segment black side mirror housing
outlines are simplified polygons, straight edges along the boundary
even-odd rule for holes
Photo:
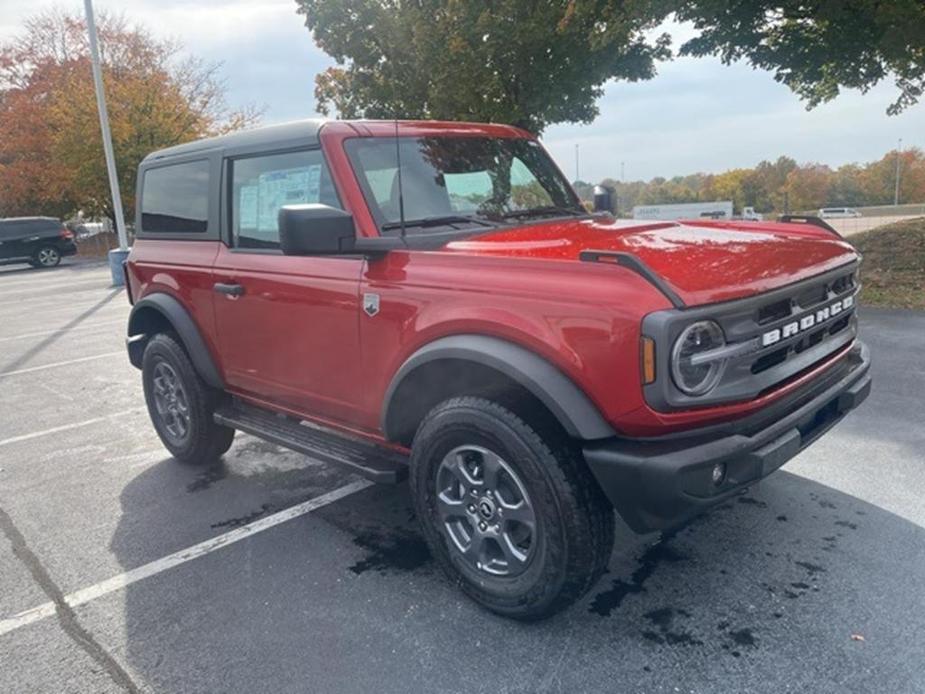
[[[329,255],[355,253],[356,233],[353,216],[342,210],[321,204],[284,205],[280,210],[278,220],[281,249],[285,255]]]
[[[594,212],[604,212],[613,213],[615,205],[615,190],[609,186],[597,185],[593,191],[593,206]]]

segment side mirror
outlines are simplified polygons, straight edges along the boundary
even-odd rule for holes
[[[593,208],[594,212],[603,212],[614,213],[614,204],[615,190],[609,186],[597,185],[593,191]]]
[[[284,205],[279,211],[278,222],[281,249],[285,255],[318,255],[351,253],[355,251],[356,237],[354,222],[351,215],[345,211],[321,204]]]

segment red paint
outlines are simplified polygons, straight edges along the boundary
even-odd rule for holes
[[[771,290],[851,262],[857,255],[850,244],[821,229],[810,232],[806,228],[788,224],[730,225],[723,228],[697,222],[641,222],[629,220],[607,221],[594,219],[565,221],[528,226],[485,234],[471,240],[449,244],[448,250],[460,253],[541,259],[577,260],[580,251],[589,249],[628,252],[636,256],[668,282],[687,305],[694,306],[730,300]]]
[[[745,416],[803,385],[844,355],[839,353],[807,374],[754,401],[673,413],[657,413],[646,405],[641,390],[638,350],[641,320],[647,313],[671,307],[666,297],[638,275],[617,265],[579,262],[579,251],[590,249],[632,252],[666,281],[688,305],[710,304],[764,292],[851,262],[857,255],[849,244],[825,231],[794,224],[569,220],[525,225],[491,232],[432,251],[396,251],[374,261],[358,257],[292,257],[231,251],[221,242],[138,240],[129,262],[132,293],[137,299],[157,290],[170,293],[190,309],[231,391],[261,404],[373,438],[380,438],[379,421],[385,391],[399,366],[420,347],[442,336],[466,333],[486,334],[515,342],[549,360],[584,390],[618,432],[635,436],[655,435]],[[322,127],[321,142],[344,208],[353,214],[360,236],[378,234],[344,150],[344,140],[362,136],[393,137],[396,129],[391,122],[333,122]],[[532,137],[508,126],[444,123],[399,123],[400,135]],[[232,299],[211,290],[215,282],[238,282],[247,288],[244,296]],[[380,313],[371,319],[360,310],[363,292],[380,294]]]

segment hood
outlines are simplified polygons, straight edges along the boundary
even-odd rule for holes
[[[855,260],[859,256],[850,244],[825,230],[795,224],[748,222],[658,222],[631,220],[576,219],[555,221],[489,232],[466,240],[452,242],[443,247],[444,252],[554,260],[579,260],[580,251],[593,250],[631,253],[665,281],[688,306],[726,301],[768,291],[827,271]]]

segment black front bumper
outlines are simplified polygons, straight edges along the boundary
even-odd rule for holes
[[[640,533],[674,527],[770,474],[826,432],[868,396],[871,386],[869,349],[860,342],[826,374],[798,394],[747,418],[716,427],[653,439],[610,439],[585,443],[584,456],[593,473],[618,512],[633,530]],[[725,464],[725,478],[718,486],[712,482],[713,467],[720,463]]]

